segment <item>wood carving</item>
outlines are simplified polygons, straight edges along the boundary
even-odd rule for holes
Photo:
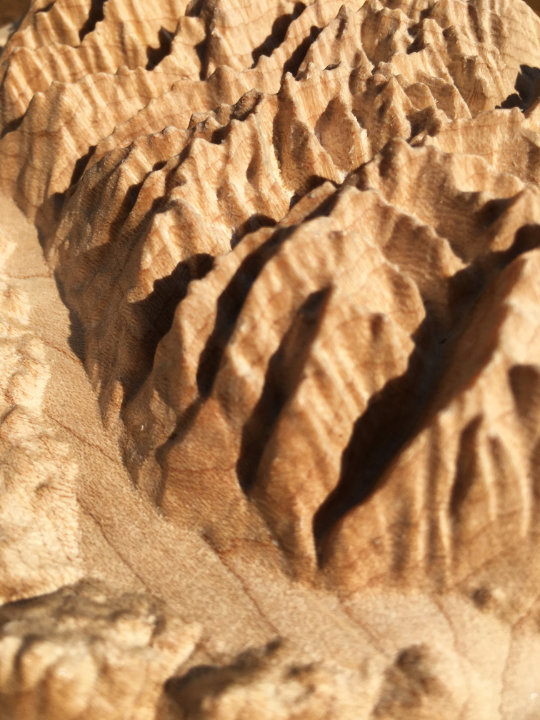
[[[453,720],[534,720],[540,711],[540,461],[540,19],[522,0],[190,0],[34,0],[3,3],[0,19],[0,399],[0,720]]]

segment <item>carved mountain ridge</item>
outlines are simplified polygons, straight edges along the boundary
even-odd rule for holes
[[[116,553],[131,501],[164,538],[175,532],[227,569],[214,582],[245,598],[251,639],[235,642],[227,629],[226,652],[193,647],[181,672],[156,658],[156,680],[140,716],[241,718],[258,696],[273,717],[320,717],[398,717],[410,698],[418,717],[455,717],[468,695],[436,613],[457,620],[490,610],[501,624],[528,619],[537,606],[535,549],[538,542],[538,264],[540,256],[540,21],[524,3],[507,0],[365,0],[233,4],[225,1],[35,1],[7,40],[0,59],[0,186],[33,224],[71,322],[70,346],[88,374],[111,445],[111,493],[134,495],[106,524]],[[49,512],[52,566],[46,581],[25,567],[20,580],[0,582],[5,602],[57,591],[43,605],[50,608],[82,578],[98,576],[113,599],[115,582],[129,592],[154,590],[124,558],[110,574],[78,529],[79,502],[99,526],[107,485],[94,485],[91,471],[52,433],[50,477],[59,476],[43,506],[64,507],[62,521]],[[361,625],[372,593],[377,599],[375,669],[363,675],[364,700],[348,688],[342,704],[302,694],[312,681],[322,688],[357,682],[361,640],[353,651],[336,639],[338,671],[315,659],[295,686],[293,651],[275,637],[302,638],[307,615]],[[6,366],[6,432],[41,459],[50,433],[41,406],[33,413],[10,386],[46,356],[7,313],[15,336]],[[386,637],[389,597],[408,607],[413,594],[440,633],[434,650],[419,634],[396,630],[396,644]],[[525,717],[533,699],[517,701],[519,681],[503,679],[499,716],[491,703],[484,717]],[[13,718],[25,711],[14,679],[0,681]],[[289,620],[261,588],[273,585],[291,593]],[[179,613],[180,600],[157,575],[168,617]],[[38,481],[16,501],[32,513]],[[186,622],[198,622],[192,594],[186,590]],[[453,665],[449,686],[429,666]],[[22,557],[35,540],[8,537]],[[265,693],[266,682],[281,688],[275,707]],[[9,487],[17,488],[30,471],[22,467]],[[81,718],[100,711],[81,699]],[[306,657],[315,657],[316,633],[307,642]],[[156,548],[157,565],[164,566],[168,551]],[[54,370],[36,369],[38,386]],[[218,627],[213,609],[200,622]],[[189,674],[211,658],[213,670]],[[10,429],[21,405],[21,431]],[[107,699],[109,690],[97,683],[96,694]],[[478,717],[478,703],[462,717]],[[82,619],[81,642],[91,631]]]

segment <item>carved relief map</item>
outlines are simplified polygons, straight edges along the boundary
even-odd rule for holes
[[[506,0],[0,0],[0,720],[539,720],[540,713],[540,24],[538,3]]]

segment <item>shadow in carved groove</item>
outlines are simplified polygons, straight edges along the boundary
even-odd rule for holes
[[[322,28],[313,25],[310,29],[309,35],[297,46],[287,61],[284,63],[282,75],[285,76],[286,73],[290,73],[295,77],[309,49],[322,31]]]
[[[175,428],[166,441],[156,449],[156,459],[161,467],[165,467],[167,454],[172,446],[179,444],[192,427],[205,400],[210,394],[217,376],[225,348],[231,337],[250,290],[265,265],[278,251],[281,246],[295,230],[296,226],[279,229],[259,247],[245,258],[218,299],[216,318],[213,329],[200,356],[196,379],[200,396],[193,401],[177,420]],[[155,503],[160,504],[160,496],[164,491],[163,482],[156,492]]]
[[[70,328],[69,326],[70,333],[68,337],[68,344],[73,353],[77,356],[80,361],[84,364],[86,354],[84,326],[79,316],[72,307],[68,303],[63,285],[57,273],[55,273],[55,279],[61,301],[67,309],[69,314]],[[39,242],[43,245],[41,237]]]
[[[282,339],[278,348],[271,358],[267,370],[263,390],[258,402],[243,429],[240,452],[237,464],[237,476],[242,489],[247,493],[256,479],[257,471],[267,444],[273,432],[276,422],[288,399],[293,396],[302,378],[302,371],[309,356],[312,344],[316,337],[330,291],[328,286],[309,295],[297,312],[289,328]]]
[[[245,222],[238,226],[231,236],[231,250],[247,235],[256,231],[262,227],[272,227],[276,225],[276,220],[264,214],[259,213],[255,213],[248,218]]]
[[[43,202],[38,211],[36,218],[36,225],[39,230],[39,237],[42,248],[47,249],[47,243],[54,235],[54,228],[60,220],[62,212],[66,204],[75,192],[76,186],[84,174],[96,148],[95,145],[89,147],[88,151],[75,162],[67,190],[55,192]]]
[[[158,34],[158,40],[159,44],[156,48],[149,46],[146,52],[148,61],[146,67],[147,70],[152,70],[166,57],[171,53],[173,38],[174,40],[174,35],[165,28],[161,27]]]
[[[102,21],[104,18],[104,6],[107,0],[91,0],[91,4],[89,16],[79,32],[79,37],[81,42],[87,34],[93,32],[98,22]]]
[[[8,133],[18,130],[22,123],[27,113],[23,113],[22,115],[12,120],[4,125],[0,133],[0,140],[4,138]]]
[[[540,68],[521,65],[520,70],[516,78],[515,87],[516,92],[508,96],[500,105],[500,109],[509,109],[515,107],[519,108],[523,112],[530,108],[534,102],[540,95]]]
[[[249,291],[267,262],[274,256],[284,242],[296,228],[280,228],[271,237],[252,253],[246,257],[217,301],[217,313],[214,327],[201,354],[197,374],[197,385],[202,398],[207,398],[211,391],[218,372],[224,350],[232,335],[238,318],[247,298]]]
[[[36,15],[40,13],[45,13],[51,10],[55,4],[54,0],[53,1],[49,3],[49,4],[42,8],[37,9],[34,14]]]
[[[281,15],[274,22],[270,33],[260,45],[252,51],[252,58],[253,62],[252,67],[255,67],[258,61],[261,56],[270,56],[275,49],[279,47],[284,40],[291,23],[301,15],[307,6],[302,2],[297,2],[294,7],[291,13]]]
[[[513,245],[506,251],[494,252],[480,258],[449,280],[449,305],[453,310],[453,318],[447,327],[441,325],[427,307],[425,320],[413,337],[415,345],[406,373],[392,380],[371,399],[366,410],[357,420],[343,454],[339,482],[334,490],[316,512],[313,522],[313,532],[320,566],[324,565],[327,537],[338,521],[352,509],[366,501],[384,481],[385,473],[406,444],[414,438],[433,414],[450,402],[480,369],[484,358],[477,359],[456,385],[452,386],[451,397],[439,397],[437,391],[459,340],[470,324],[474,308],[488,285],[496,280],[501,271],[521,254],[540,246],[540,226],[523,226],[517,233]],[[466,493],[461,479],[453,497],[454,508],[458,508],[459,500]]]
[[[302,192],[294,193],[291,197],[289,204],[289,211],[308,193],[311,192],[325,183],[330,182],[327,178],[317,175],[313,175],[308,178],[305,181],[302,188]],[[306,221],[314,217],[320,216],[322,213],[318,207],[310,216],[306,217]],[[330,204],[332,201],[329,200]],[[335,197],[334,201],[336,201]]]
[[[123,404],[126,405],[139,388],[151,368],[157,346],[160,340],[170,329],[177,306],[186,296],[189,284],[193,280],[203,279],[210,271],[214,263],[214,258],[205,252],[191,256],[188,260],[179,262],[173,271],[169,275],[154,281],[153,290],[144,300],[131,304],[135,326],[145,328],[139,342],[143,355],[137,369],[137,377],[130,378],[130,386],[126,390]]]
[[[462,432],[460,439],[455,477],[450,500],[450,515],[455,522],[459,521],[461,511],[470,492],[471,488],[471,484],[470,479],[476,475],[477,470],[476,466],[477,460],[474,449],[477,444],[479,432],[483,416],[479,415],[469,422]]]
[[[220,144],[226,140],[234,127],[232,120],[245,121],[250,115],[254,113],[260,102],[263,97],[261,93],[253,91],[249,91],[237,102],[235,106],[229,122],[213,132],[210,141],[215,144]]]
[[[80,180],[84,173],[96,149],[96,145],[94,145],[89,147],[88,151],[76,161],[68,189],[73,187]]]
[[[200,63],[200,71],[199,76],[201,80],[206,80],[209,63],[209,55],[211,44],[213,17],[213,13],[208,9],[204,0],[192,0],[188,4],[185,11],[186,17],[203,17],[205,26],[205,36],[201,42],[194,46],[196,52]]]

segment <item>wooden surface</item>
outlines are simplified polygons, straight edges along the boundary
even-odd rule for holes
[[[376,720],[532,720],[540,716],[539,633],[540,257],[540,20],[521,0],[249,2],[39,0],[8,34],[0,63],[0,720]]]

